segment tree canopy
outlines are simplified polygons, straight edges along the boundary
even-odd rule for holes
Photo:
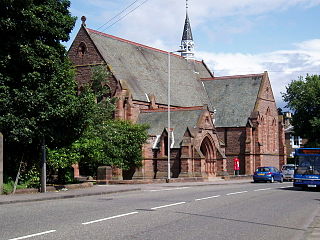
[[[107,72],[105,67],[93,69],[93,78],[90,86],[86,86],[79,92],[74,76],[74,71],[70,62],[67,57],[67,51],[60,41],[67,41],[75,22],[69,11],[70,1],[66,0],[0,0],[0,29],[1,33],[0,64],[0,132],[4,134],[6,153],[5,160],[7,175],[15,176],[20,161],[24,163],[24,168],[29,167],[33,172],[34,166],[39,163],[39,147],[44,138],[49,149],[49,164],[54,168],[65,169],[76,161],[90,164],[94,167],[104,164],[121,167],[127,169],[133,166],[138,166],[141,161],[141,147],[147,137],[146,126],[136,125],[126,122],[112,120],[114,107],[114,99],[108,96],[108,87],[105,81]]]
[[[75,18],[71,16],[69,10],[70,2],[66,0],[0,0],[0,27],[1,37],[0,60],[0,130],[4,135],[6,149],[16,155],[21,153],[32,155],[33,159],[37,158],[35,153],[44,137],[47,144],[52,147],[69,145],[80,136],[87,124],[86,120],[94,108],[94,95],[87,91],[78,94],[77,85],[74,79],[74,72],[66,54],[66,49],[60,42],[69,40],[69,35],[75,23]]]
[[[286,93],[283,93],[283,100],[287,103],[287,107],[293,111],[292,124],[294,127],[295,134],[304,137],[308,139],[308,146],[320,146],[320,75],[307,75],[304,80],[301,76],[298,80],[293,81],[288,85],[286,89]]]
[[[49,160],[49,165],[56,169],[69,167],[73,163],[78,162],[83,175],[95,176],[98,166],[106,165],[121,168],[125,170],[133,169],[140,166],[142,157],[142,146],[147,139],[148,135],[146,130],[149,126],[137,124],[133,124],[127,121],[113,120],[113,115],[115,98],[110,97],[110,93],[107,84],[107,80],[110,74],[105,66],[97,66],[92,68],[92,80],[89,86],[95,94],[97,104],[94,105],[93,113],[88,121],[88,125],[80,139],[76,141],[70,146],[66,148],[60,148],[50,149],[48,154]]]

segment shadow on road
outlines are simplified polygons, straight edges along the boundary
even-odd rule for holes
[[[237,222],[247,223],[257,225],[272,227],[286,229],[292,230],[301,231],[305,232],[306,230],[301,228],[297,228],[285,226],[276,225],[272,224],[263,223],[259,222],[255,222],[238,219],[236,219],[221,217],[211,216],[207,215],[197,214],[182,212],[177,212],[175,213],[182,214],[192,216],[204,217],[209,218],[214,218],[214,219],[230,221]]]
[[[295,187],[291,186],[293,187],[280,188],[276,190],[287,190],[292,191],[307,192],[319,192],[319,189],[317,188],[310,188],[306,189],[298,187]]]

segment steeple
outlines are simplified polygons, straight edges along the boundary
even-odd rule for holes
[[[188,0],[186,0],[186,16],[184,28],[182,38],[181,45],[181,49],[185,52],[181,52],[181,56],[187,59],[193,59],[194,57],[194,43],[191,28],[190,21],[188,15]]]

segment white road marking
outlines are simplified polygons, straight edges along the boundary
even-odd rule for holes
[[[205,198],[195,199],[195,201],[207,200],[208,199],[217,198],[221,196],[222,195],[215,195],[217,196],[203,197]]]
[[[191,187],[177,187],[179,188],[174,188],[164,189],[150,190],[143,190],[145,191],[154,192],[165,191],[180,190],[189,188]]]
[[[257,189],[253,191],[261,191],[270,190],[272,188],[266,188],[264,189]]]
[[[249,192],[247,191],[241,191],[243,192],[238,192],[230,193],[226,194],[227,196],[232,195],[244,193]]]
[[[293,187],[291,186],[284,186],[279,188],[282,188],[280,189],[286,188]]]
[[[39,233],[28,235],[16,238],[8,239],[11,240],[16,240],[25,239],[33,237],[42,235],[52,233],[57,231],[55,230],[49,230],[51,231],[47,231]]]
[[[81,224],[86,225],[99,222],[108,220],[122,217],[130,215],[136,214],[139,212],[132,212],[124,214],[123,214],[110,217],[96,220],[88,222],[83,223]]]
[[[150,209],[153,210],[154,210],[162,208],[174,206],[182,204],[185,204],[187,202],[177,202],[179,203],[175,203],[167,205],[160,206],[152,208]]]

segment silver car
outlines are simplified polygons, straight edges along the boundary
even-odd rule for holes
[[[293,164],[285,164],[287,165],[283,165],[281,171],[282,171],[284,180],[291,181],[294,179],[294,175],[295,165]]]

